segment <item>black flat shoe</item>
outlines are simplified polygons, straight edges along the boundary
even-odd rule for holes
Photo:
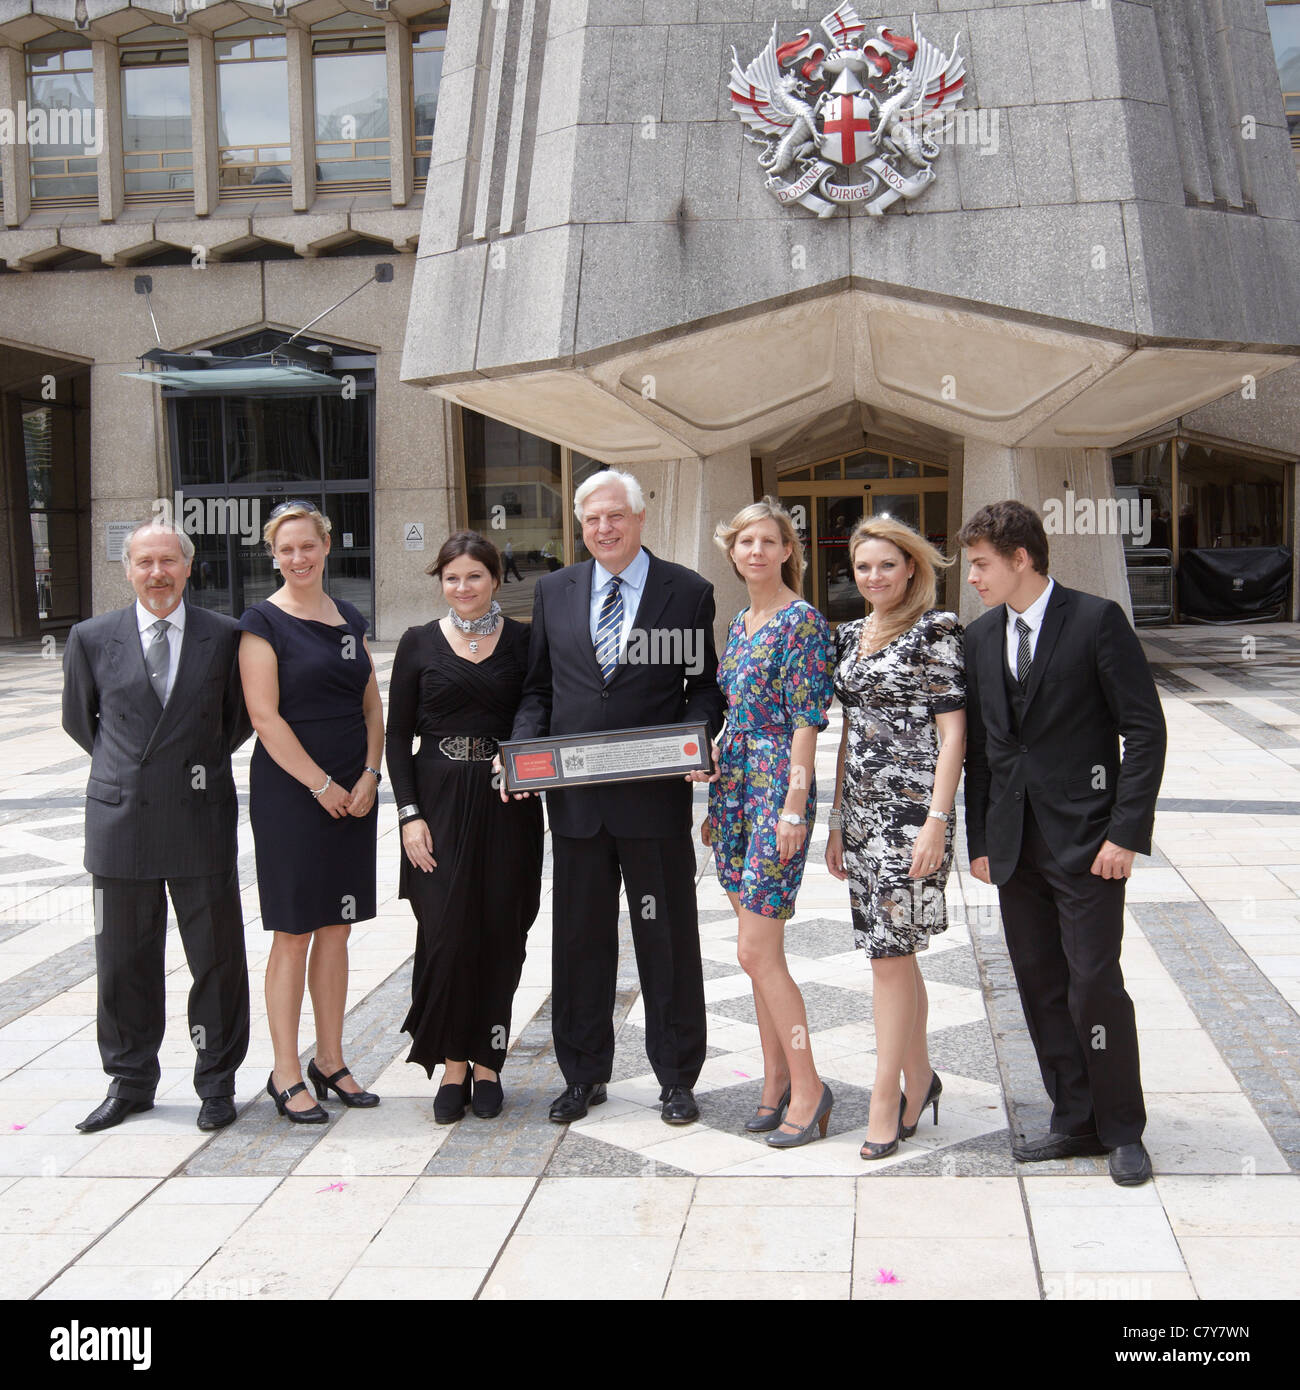
[[[471,1107],[475,1116],[482,1119],[496,1118],[502,1111],[504,1101],[503,1090],[498,1076],[496,1080],[474,1079]]]
[[[917,1123],[912,1125],[903,1125],[900,1138],[905,1139],[913,1137],[916,1133],[925,1109],[928,1104],[933,1106],[933,1122],[937,1127],[937,1119],[938,1101],[943,1089],[941,1081],[937,1074],[932,1071],[932,1079],[918,1117]],[[904,1106],[906,1109],[906,1097],[904,1093]]]
[[[298,1093],[307,1091],[305,1083],[300,1081],[286,1091],[277,1092],[274,1083],[274,1073],[268,1079],[267,1092],[275,1102],[279,1114],[294,1123],[303,1124],[320,1124],[329,1122],[329,1115],[319,1104],[306,1111],[297,1111],[288,1107],[288,1101]]]
[[[554,1123],[570,1123],[587,1115],[589,1108],[607,1101],[607,1083],[571,1084],[551,1105],[548,1117]]]
[[[129,1114],[150,1111],[155,1103],[151,1100],[145,1101],[109,1096],[84,1120],[76,1125],[77,1130],[86,1133],[92,1133],[119,1125]]]
[[[344,1105],[354,1108],[371,1108],[378,1105],[381,1099],[378,1095],[364,1090],[354,1093],[343,1090],[337,1083],[343,1078],[352,1075],[346,1066],[328,1077],[324,1076],[317,1067],[314,1058],[309,1061],[308,1078],[313,1083],[318,1100],[323,1102],[327,1096],[327,1090],[333,1090]]]
[[[1111,1178],[1118,1186],[1139,1186],[1150,1180],[1152,1176],[1152,1167],[1150,1157],[1141,1141],[1118,1146],[1110,1151],[1108,1163]]]
[[[676,1125],[692,1124],[700,1118],[700,1111],[691,1088],[683,1086],[666,1087],[661,1095],[661,1116],[665,1123]]]
[[[196,1126],[203,1131],[211,1131],[226,1127],[236,1120],[236,1109],[231,1097],[210,1097],[202,1100]]]
[[[470,1103],[473,1086],[472,1071],[467,1069],[464,1079],[460,1082],[443,1084],[435,1096],[433,1110],[435,1122],[443,1125],[455,1123],[463,1118]]]
[[[1024,1140],[1011,1146],[1013,1157],[1017,1162],[1028,1163],[1083,1156],[1104,1156],[1108,1152],[1095,1135],[1069,1136],[1050,1132],[1035,1139]]]

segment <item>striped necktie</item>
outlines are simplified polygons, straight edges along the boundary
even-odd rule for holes
[[[1016,630],[1018,634],[1017,664],[1016,673],[1018,682],[1023,690],[1028,680],[1032,661],[1029,639],[1030,627],[1022,618],[1018,617],[1016,621]]]
[[[145,661],[152,687],[161,705],[165,706],[170,662],[170,651],[167,633],[172,624],[165,620],[159,620],[152,625],[154,637],[145,654]]]
[[[624,614],[624,607],[621,595],[621,579],[615,575],[610,581],[610,587],[599,614],[595,642],[596,659],[601,670],[603,681],[608,683],[618,666]]]

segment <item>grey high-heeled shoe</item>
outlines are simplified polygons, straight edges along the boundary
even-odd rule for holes
[[[777,1129],[781,1123],[783,1115],[789,1104],[792,1089],[788,1084],[776,1107],[758,1106],[754,1116],[745,1122],[744,1128],[747,1132],[756,1133],[767,1132]]]
[[[814,1115],[808,1125],[794,1134],[785,1133],[779,1130],[769,1135],[766,1142],[769,1146],[781,1148],[797,1147],[825,1136],[833,1103],[833,1095],[829,1086],[823,1082],[822,1094]]]

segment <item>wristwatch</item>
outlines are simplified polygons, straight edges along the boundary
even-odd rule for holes
[[[383,779],[379,770],[368,766],[364,766],[363,771],[371,773],[376,779],[377,785],[381,784]]]
[[[802,826],[806,824],[805,818],[794,813],[787,812],[783,812],[778,815],[778,820],[787,824],[794,826]]]
[[[927,817],[938,819],[946,824],[950,818],[949,813],[944,812],[934,809],[930,809],[927,813]]]

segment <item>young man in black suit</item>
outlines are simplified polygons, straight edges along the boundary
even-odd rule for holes
[[[614,1054],[613,1008],[616,985],[620,876],[625,887],[645,1011],[647,1053],[661,1088],[662,1119],[671,1124],[689,1124],[700,1116],[692,1091],[706,1054],[706,1024],[696,904],[691,787],[679,779],[588,786],[546,793],[553,848],[553,1031],[558,1063],[568,1085],[551,1107],[550,1120],[567,1124],[605,1100]],[[544,576],[536,584],[527,679],[512,733],[515,739],[702,721],[714,737],[722,724],[723,699],[716,682],[713,587],[695,572],[652,556],[640,543],[646,513],[639,484],[631,475],[602,470],[575,493],[575,509],[591,559]]]
[[[236,868],[238,807],[230,754],[253,732],[243,702],[237,659],[239,633],[232,619],[183,602],[195,548],[187,535],[165,524],[143,523],[126,539],[122,561],[138,599],[129,607],[85,620],[71,629],[64,655],[63,728],[92,758],[85,815],[85,868],[94,876],[99,1050],[111,1082],[106,1100],[76,1127],[86,1133],[119,1125],[130,1113],[151,1110],[160,1074],[158,1052],[164,1035],[166,895],[169,891],[193,982],[189,997],[189,1025],[196,1054],[194,1081],[201,1102],[197,1127],[213,1131],[234,1121],[235,1072],[247,1053],[250,1015],[242,913]]]
[[[1056,584],[1048,575],[1048,545],[1040,517],[1022,502],[1004,501],[984,507],[969,519],[956,538],[967,553],[969,579],[990,611],[969,626],[965,639],[968,691],[965,808],[972,874],[997,887],[1008,950],[1053,1113],[1048,1135],[1013,1145],[1014,1157],[1023,1163],[1108,1152],[1111,1177],[1120,1185],[1139,1185],[1151,1177],[1150,1159],[1141,1141],[1145,1120],[1134,1012],[1120,968],[1125,886],[1136,853],[1148,854],[1166,747],[1165,723],[1149,667],[1137,637],[1118,604]]]

